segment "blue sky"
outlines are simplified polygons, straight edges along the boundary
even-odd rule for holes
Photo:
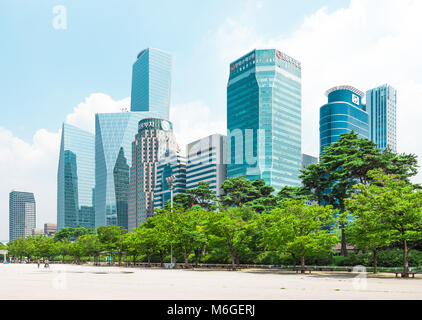
[[[75,106],[91,93],[103,92],[118,100],[130,96],[131,66],[139,52],[146,47],[157,47],[172,53],[174,58],[174,68],[172,102],[176,104],[191,100],[200,99],[219,106],[224,113],[223,99],[226,91],[217,92],[212,71],[215,67],[226,69],[230,61],[225,64],[209,67],[207,59],[217,53],[210,51],[204,56],[201,50],[208,34],[229,18],[239,17],[239,21],[257,27],[256,32],[268,36],[287,35],[300,25],[304,17],[326,4],[333,10],[348,3],[340,0],[324,1],[224,1],[140,1],[136,0],[116,1],[39,0],[35,1],[19,0],[2,0],[0,13],[1,61],[0,95],[2,99],[3,110],[0,125],[12,130],[14,134],[29,142],[40,127],[55,131]],[[67,30],[54,30],[52,23],[54,16],[52,9],[57,5],[64,5],[67,10]]]
[[[156,47],[173,54],[172,100],[170,112],[178,141],[181,145],[216,132],[225,133],[226,101],[226,88],[230,63],[255,48],[276,48],[302,62],[302,152],[317,156],[319,149],[319,108],[326,102],[325,91],[334,86],[348,84],[364,91],[386,83],[393,85],[398,91],[398,152],[415,153],[422,158],[422,133],[419,129],[422,116],[422,43],[414,39],[422,39],[422,0],[304,0],[291,1],[275,0],[186,1],[162,0],[153,1],[125,0],[0,0],[0,135],[0,239],[8,239],[8,193],[13,189],[35,192],[37,204],[37,225],[56,221],[56,181],[61,125],[63,120],[87,130],[93,130],[93,117],[96,112],[115,112],[130,105],[131,69],[138,53],[146,47]],[[53,28],[54,15],[53,10],[57,5],[66,8],[67,27],[64,31]],[[422,183],[421,173],[414,181]]]

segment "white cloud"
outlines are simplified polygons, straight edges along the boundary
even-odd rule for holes
[[[0,185],[0,196],[1,220],[5,222],[0,224],[0,239],[4,240],[8,240],[8,212],[9,202],[8,195],[11,190],[34,192],[37,204],[37,224],[40,228],[45,222],[56,222],[56,180],[58,157],[59,153],[60,131],[56,132],[49,132],[44,129],[39,130],[35,133],[32,143],[28,143],[16,137],[9,131],[0,126],[0,175],[2,178]]]
[[[422,138],[422,133],[417,130],[421,122],[422,72],[422,43],[422,21],[419,16],[422,11],[422,1],[403,0],[351,0],[349,7],[330,12],[324,7],[305,19],[301,26],[288,37],[279,37],[267,38],[257,35],[252,25],[244,25],[232,18],[208,35],[206,45],[219,52],[220,62],[225,65],[255,48],[276,48],[294,57],[302,62],[303,108],[303,152],[315,155],[319,155],[319,108],[326,102],[325,91],[335,85],[350,84],[363,91],[388,83],[398,89],[398,152],[417,153],[422,164],[422,144],[416,142]],[[224,68],[224,78],[228,78],[228,68]],[[417,180],[422,183],[422,172]]]
[[[75,107],[73,113],[69,114],[66,118],[66,123],[74,125],[80,128],[91,132],[95,132],[95,113],[111,113],[120,112],[124,109],[130,110],[130,98],[126,98],[118,101],[113,100],[111,97],[106,94],[102,93],[95,93],[87,97],[84,102]]]
[[[226,122],[219,120],[213,111],[201,101],[194,101],[185,104],[175,105],[170,108],[170,120],[172,121],[177,141],[182,150],[184,150],[187,144],[205,137],[209,135],[218,133],[222,134],[226,134]]]

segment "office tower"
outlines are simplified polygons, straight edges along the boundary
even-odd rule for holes
[[[227,92],[227,177],[233,177],[244,176],[251,180],[263,179],[277,190],[285,186],[300,186],[300,181],[298,177],[301,164],[301,63],[278,50],[254,50],[231,64]]]
[[[306,154],[302,154],[302,164],[301,169],[304,169],[308,167],[309,165],[314,164],[318,164],[318,158],[316,157],[311,156]]]
[[[133,230],[150,217],[154,215],[154,191],[157,178],[157,167],[161,159],[164,158],[166,153],[171,152],[175,152],[178,148],[174,137],[172,124],[167,120],[156,118],[150,118],[139,121],[138,134],[136,134],[135,139],[132,143],[132,165],[130,169],[130,185],[129,216],[129,230]]]
[[[171,191],[169,186],[167,182],[167,178],[174,176],[173,187],[173,195],[186,192],[186,158],[180,154],[180,150],[172,151],[168,150],[160,161],[157,167],[157,174],[156,183],[154,191],[154,208],[164,208],[166,204],[171,198]]]
[[[133,65],[132,80],[131,107],[131,111],[136,112],[140,111],[144,112],[151,111],[155,112],[159,118],[169,119],[170,94],[171,90],[171,79],[172,59],[171,55],[158,49],[150,48],[144,50],[138,55],[137,60]]]
[[[369,139],[369,120],[365,105],[362,104],[362,99],[365,94],[354,87],[348,86],[339,86],[328,90],[326,93],[329,102],[320,108],[320,152],[322,153],[324,148],[339,140],[341,134],[353,131],[361,138],[365,138]]]
[[[76,227],[80,226],[88,228],[95,228],[95,221],[93,195],[95,184],[95,164],[94,159],[95,143],[95,139],[93,134],[80,129],[74,126],[65,123],[62,127],[62,132],[59,161],[57,180],[57,226],[59,231],[65,227]]]
[[[36,226],[36,205],[35,198],[33,193],[25,192],[12,191],[9,195],[9,241],[13,241],[17,239],[27,237],[32,235],[32,231]]]
[[[154,116],[153,112],[125,112],[122,113],[96,114],[95,121],[95,212],[95,227],[113,225],[118,225],[127,229],[128,209],[128,198],[130,174],[129,170],[132,164],[132,141],[138,130],[138,124],[140,120]]]
[[[394,88],[387,84],[367,91],[366,101],[367,109],[369,116],[370,138],[376,144],[379,149],[383,149],[390,148],[393,152],[397,152],[396,118],[397,92]]]
[[[44,234],[48,236],[55,235],[53,234],[57,233],[57,224],[49,223],[45,223],[44,226]]]
[[[219,196],[223,194],[223,191],[221,187],[227,176],[227,166],[226,162],[227,156],[227,137],[219,134],[215,134],[191,143],[187,147],[187,162],[186,185],[187,189],[190,189],[198,187],[199,182],[208,182],[215,194]]]
[[[31,234],[33,236],[45,235],[44,234],[44,230],[40,228],[33,228]]]

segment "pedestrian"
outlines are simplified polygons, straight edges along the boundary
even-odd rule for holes
[[[40,261],[39,258],[37,262],[38,266],[38,270],[40,266]]]

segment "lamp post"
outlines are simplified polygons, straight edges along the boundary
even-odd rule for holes
[[[173,211],[173,196],[174,184],[174,180],[177,178],[173,175],[166,178],[167,185],[169,186],[170,190],[171,204],[170,209],[171,207],[171,211]],[[173,264],[172,243],[171,246],[171,262],[169,263]]]

